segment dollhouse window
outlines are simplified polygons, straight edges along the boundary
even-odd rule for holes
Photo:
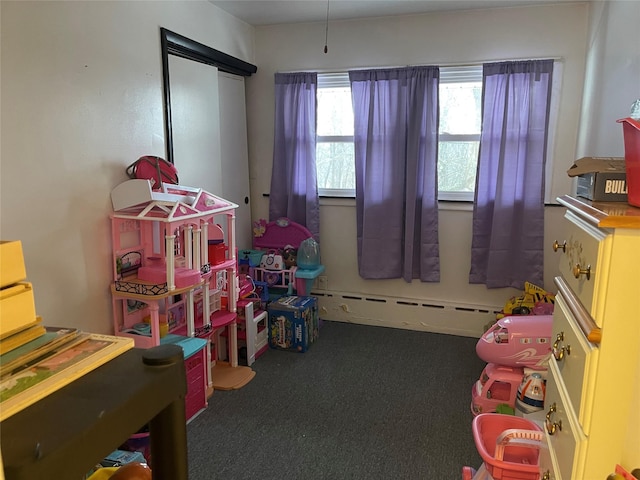
[[[182,249],[181,246],[181,239],[180,232],[179,228],[176,228],[174,232],[175,239],[174,242],[174,256],[178,258],[181,254]]]

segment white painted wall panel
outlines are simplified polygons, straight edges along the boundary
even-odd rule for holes
[[[1,1],[1,108],[2,126],[0,144],[0,238],[22,240],[28,277],[33,284],[37,311],[47,325],[65,325],[99,333],[110,333],[112,328],[109,288],[112,274],[110,225],[108,217],[111,212],[110,192],[113,187],[126,179],[125,168],[142,155],[164,155],[162,75],[159,28],[163,27],[253,64],[253,28],[205,1],[85,2]]]
[[[561,58],[564,67],[558,118],[558,128],[553,153],[552,197],[572,191],[572,182],[566,174],[574,159],[584,76],[587,41],[588,4],[579,2],[574,4],[508,8],[329,22],[328,54],[324,54],[325,23],[258,27],[256,31],[256,61],[259,72],[247,80],[247,99],[253,218],[267,218],[269,200],[261,196],[268,192],[272,164],[274,100],[273,75],[279,71],[343,71],[350,68],[412,65],[445,65],[527,58]],[[440,283],[430,284],[415,281],[409,284],[400,279],[368,281],[359,278],[356,257],[355,202],[327,200],[321,208],[321,251],[330,290],[411,298],[477,305],[502,305],[511,296],[520,292],[513,289],[487,289],[482,285],[470,285],[468,281],[472,228],[470,206],[441,209],[439,232],[442,276]],[[545,215],[545,241],[551,246],[562,215],[559,208],[549,207]],[[553,278],[557,273],[557,256],[545,251],[545,287],[554,290]],[[466,318],[451,316],[451,329],[466,330]]]

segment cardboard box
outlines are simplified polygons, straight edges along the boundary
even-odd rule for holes
[[[625,162],[624,158],[611,157],[584,157],[575,161],[574,164],[567,172],[570,177],[577,177],[577,195],[595,201],[627,202],[627,187]]]
[[[319,325],[317,301],[316,297],[302,296],[284,296],[268,305],[268,332],[269,344],[271,348],[301,352],[306,352],[311,344],[317,340],[319,335]]]
[[[0,288],[4,288],[25,280],[27,279],[22,247],[21,241],[0,241]]]

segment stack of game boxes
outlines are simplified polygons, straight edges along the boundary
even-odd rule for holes
[[[76,328],[44,326],[42,318],[36,315],[34,292],[32,285],[27,279],[21,241],[0,241],[0,422],[4,420],[101,365],[118,355],[133,347],[133,339],[82,332]]]
[[[26,281],[26,270],[20,241],[0,241],[0,355],[7,353],[45,334],[45,328],[41,323],[41,318],[36,316],[34,296],[32,284]]]

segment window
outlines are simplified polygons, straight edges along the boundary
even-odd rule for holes
[[[440,67],[439,101],[440,105],[438,158],[438,199],[443,200],[473,200],[479,144],[480,140],[481,120],[482,65],[463,67]]]
[[[478,149],[480,137],[482,66],[468,67],[441,67],[440,94],[440,133],[438,166],[439,186],[439,198],[454,200],[473,200]],[[355,195],[355,173],[352,100],[348,72],[327,74],[318,74],[317,141],[316,155],[319,195],[328,196],[346,196],[351,197]]]
[[[320,195],[329,196],[355,196],[354,125],[351,93],[348,72],[331,74],[318,74],[317,107],[317,137],[316,156],[318,189]]]
[[[440,86],[439,91],[440,111],[438,168],[439,200],[473,201],[481,124],[482,65],[468,66],[440,67]],[[318,75],[317,140],[316,154],[318,187],[320,196],[355,197],[355,174],[352,100],[348,72]],[[558,106],[560,80],[562,75],[562,63],[554,62],[554,79],[549,130],[548,152],[552,151]],[[547,176],[553,170],[548,165]]]

